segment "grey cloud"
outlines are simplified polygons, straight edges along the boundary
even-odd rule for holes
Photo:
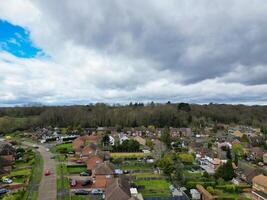
[[[154,66],[150,66],[160,70],[167,69],[183,75],[185,84],[192,83],[212,78],[221,77],[235,69],[237,65],[245,65],[249,67],[267,63],[266,51],[267,47],[267,9],[266,4],[258,0],[252,2],[247,0],[225,1],[203,1],[199,4],[194,1],[168,1],[164,3],[160,1],[123,1],[119,0],[115,1],[56,1],[50,1],[38,1],[37,4],[47,17],[52,19],[56,23],[59,28],[61,36],[73,41],[77,44],[98,50],[101,54],[116,55],[122,55],[134,59],[145,59],[149,62],[158,63]],[[203,49],[203,52],[198,55],[194,55],[196,52],[189,50],[194,48]],[[244,80],[242,82],[249,84],[254,84],[254,82]]]

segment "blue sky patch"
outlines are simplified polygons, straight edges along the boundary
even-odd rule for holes
[[[26,58],[30,58],[34,57],[38,55],[42,55],[43,54],[42,50],[34,46],[32,42],[29,37],[29,31],[20,26],[14,25],[6,21],[0,19],[0,50],[3,50],[8,52],[18,57]]]

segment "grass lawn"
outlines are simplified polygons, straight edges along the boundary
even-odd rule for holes
[[[222,199],[229,199],[236,200],[240,199],[240,194],[234,193],[236,194],[232,193],[224,193],[221,195],[219,195],[219,198]]]
[[[116,153],[111,153],[111,157],[114,158],[142,158],[148,155],[149,154],[145,154],[142,152],[128,152],[130,153],[126,152],[127,153],[121,152],[114,152]]]
[[[147,166],[143,165],[145,166],[139,165],[141,166],[135,165],[123,165],[119,167],[120,169],[125,170],[151,170],[152,172],[152,167],[151,166]]]
[[[85,165],[71,165],[67,166],[68,173],[73,174],[80,173],[86,170],[87,169]]]
[[[73,150],[72,147],[72,143],[62,143],[64,144],[60,144],[56,146],[57,151],[58,150],[64,148],[66,148],[68,152]]]
[[[144,189],[140,189],[139,192],[142,193],[143,196],[146,197],[152,196],[153,197],[168,197],[171,195],[169,189],[169,185],[170,185],[168,181],[166,180],[136,180],[132,182],[139,186],[144,186]]]
[[[24,183],[26,181],[26,177],[22,176],[24,177],[20,176],[16,176],[12,178],[13,182],[18,183]]]
[[[139,178],[154,177],[161,177],[161,175],[156,173],[133,173],[132,175],[137,177],[135,178]]]
[[[196,181],[197,180],[201,180],[203,178],[202,173],[198,172],[193,173],[186,171],[184,171],[184,176],[185,176],[187,180],[192,180]]]
[[[29,176],[31,173],[31,169],[25,168],[26,169],[14,170],[10,173],[11,178],[12,177],[17,176]]]

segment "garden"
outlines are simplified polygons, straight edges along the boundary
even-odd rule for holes
[[[136,187],[141,194],[145,197],[170,197],[170,192],[169,188],[170,184],[167,178],[156,168],[154,163],[147,163],[145,159],[139,159],[133,158],[129,159],[129,157],[124,158],[122,161],[121,157],[116,160],[115,161],[115,166],[120,169],[129,171],[129,174],[127,175],[130,179],[130,184],[131,182],[132,187]]]

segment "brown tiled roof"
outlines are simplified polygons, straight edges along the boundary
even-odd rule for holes
[[[114,168],[112,164],[110,162],[106,161],[105,162],[98,164],[93,168],[95,175],[113,175],[114,173]]]
[[[89,145],[85,147],[82,149],[82,155],[86,156],[90,156],[89,155],[94,153],[95,150],[96,149],[91,146]]]
[[[16,151],[14,147],[13,147],[11,143],[5,141],[1,141],[0,144],[0,155],[15,155]]]
[[[236,137],[242,137],[243,135],[243,133],[242,133],[238,130],[235,131],[231,134]]]
[[[251,182],[254,177],[263,173],[262,172],[260,169],[256,168],[252,167],[254,166],[247,165],[241,162],[238,162],[238,166],[239,170],[241,170],[242,173],[245,177],[246,181]]]
[[[131,197],[130,191],[130,187],[127,179],[123,177],[124,178],[117,178],[113,179],[113,181],[107,186],[106,191],[106,195],[105,200],[129,200]]]
[[[80,151],[81,151],[84,145],[84,141],[79,137],[80,138],[76,138],[74,141],[73,140],[72,147],[75,152]]]
[[[97,138],[98,140],[97,135],[93,134],[91,135],[84,135],[79,137],[84,141],[86,141],[97,142]]]
[[[81,151],[81,150],[86,143],[87,142],[91,142],[96,143],[97,141],[97,135],[91,134],[93,135],[84,135],[77,138],[73,141],[72,146],[74,151]]]
[[[89,158],[86,163],[87,165],[87,169],[91,170],[98,164],[103,162],[103,161],[100,157],[96,156],[92,156],[94,157]]]
[[[93,186],[93,187],[98,188],[106,188],[107,184],[109,184],[112,178],[111,177],[107,177],[104,175],[97,175],[96,178],[95,182]]]
[[[15,161],[15,157],[12,155],[4,155],[0,157],[2,158],[6,161],[11,163],[11,162]]]
[[[265,176],[261,174],[262,175],[255,176],[252,180],[253,184],[257,184],[263,187],[267,188],[267,176]]]

